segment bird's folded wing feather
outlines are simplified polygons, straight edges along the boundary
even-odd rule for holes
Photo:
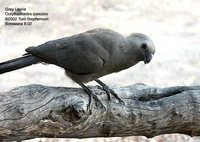
[[[87,74],[94,73],[97,71],[101,70],[104,65],[108,59],[110,55],[110,49],[104,47],[107,45],[101,45],[102,39],[100,42],[99,40],[94,38],[93,34],[89,33],[82,33],[84,34],[79,34],[68,38],[64,38],[47,42],[43,44],[36,47],[27,48],[26,51],[30,54],[32,54],[44,60],[44,62],[45,62],[57,65],[67,70],[77,74]],[[106,38],[103,39],[106,44],[106,40],[110,40],[105,37]]]

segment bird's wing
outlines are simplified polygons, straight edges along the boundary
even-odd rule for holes
[[[31,54],[40,58],[44,61],[44,62],[53,64],[57,64],[57,62],[56,51],[60,49],[59,48],[64,46],[65,45],[68,38],[68,37],[64,38],[63,38],[55,40],[49,41],[43,44],[39,45],[35,47],[34,46],[26,48],[25,52],[26,51],[29,54]]]
[[[96,72],[101,69],[104,65],[104,60],[95,54],[89,51],[85,51],[77,50],[75,52],[73,48],[71,51],[67,49],[68,50],[60,50],[57,52],[57,56],[59,56],[63,57],[61,58],[58,57],[58,65],[66,69],[67,70],[76,74],[91,74]]]
[[[36,47],[27,48],[26,50],[27,52],[36,56],[44,60],[44,62],[45,62],[57,65],[61,67],[74,73],[81,74],[87,74],[94,73],[102,69],[105,63],[107,63],[109,59],[111,51],[110,48],[111,48],[112,38],[111,40],[112,35],[108,37],[108,32],[106,31],[102,33],[101,34],[99,30],[93,31],[94,30],[84,33],[80,34],[69,37],[51,41],[45,43]]]
[[[102,45],[100,45],[98,41],[90,34],[84,33],[85,34],[81,34],[74,36],[70,37],[70,38],[67,43],[56,52],[57,60],[58,65],[66,69],[67,70],[72,72],[76,74],[89,74],[94,73],[100,70],[104,67],[105,62],[107,61],[109,57],[109,53],[104,49]]]

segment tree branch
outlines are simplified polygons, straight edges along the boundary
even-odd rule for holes
[[[107,101],[107,96],[104,91],[97,87],[92,86],[90,87],[94,92],[100,98],[107,109],[106,110],[92,99],[91,111],[87,110],[89,97],[81,88],[72,88],[50,87],[39,85],[30,85],[19,87],[6,93],[1,93],[0,98],[0,140],[8,141],[13,140],[22,140],[40,137],[48,137],[53,138],[57,137],[62,138],[80,138],[103,137],[118,137],[142,135],[149,137],[153,137],[161,134],[178,133],[186,134],[192,136],[200,135],[200,128],[199,124],[200,116],[200,86],[184,86],[180,87],[158,88],[152,87],[142,84],[137,84],[120,88],[114,88],[114,90],[122,99],[126,105],[124,106],[117,102],[116,98],[112,98],[112,101]]]

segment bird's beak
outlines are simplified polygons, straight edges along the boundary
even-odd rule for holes
[[[144,57],[144,63],[147,64],[152,60],[153,54],[148,54],[150,53],[145,52]]]

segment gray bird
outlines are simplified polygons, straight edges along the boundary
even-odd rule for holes
[[[35,47],[30,47],[25,50],[27,53],[22,57],[7,61],[0,64],[0,74],[25,67],[34,64],[44,62],[49,64],[53,64],[58,66],[64,68],[66,75],[70,77],[73,81],[77,83],[89,94],[90,98],[92,97],[103,106],[103,105],[96,95],[87,87],[83,84],[94,80],[103,87],[106,92],[108,96],[108,100],[111,100],[110,94],[112,94],[120,103],[124,104],[124,103],[113,90],[112,90],[105,84],[98,79],[99,78],[105,75],[123,70],[128,68],[143,60],[145,64],[150,62],[155,51],[154,45],[151,39],[147,36],[143,34],[139,33],[134,33],[127,37],[124,36],[112,30],[106,29],[94,29],[89,31],[68,37],[50,41]],[[91,102],[89,101],[89,107]]]

